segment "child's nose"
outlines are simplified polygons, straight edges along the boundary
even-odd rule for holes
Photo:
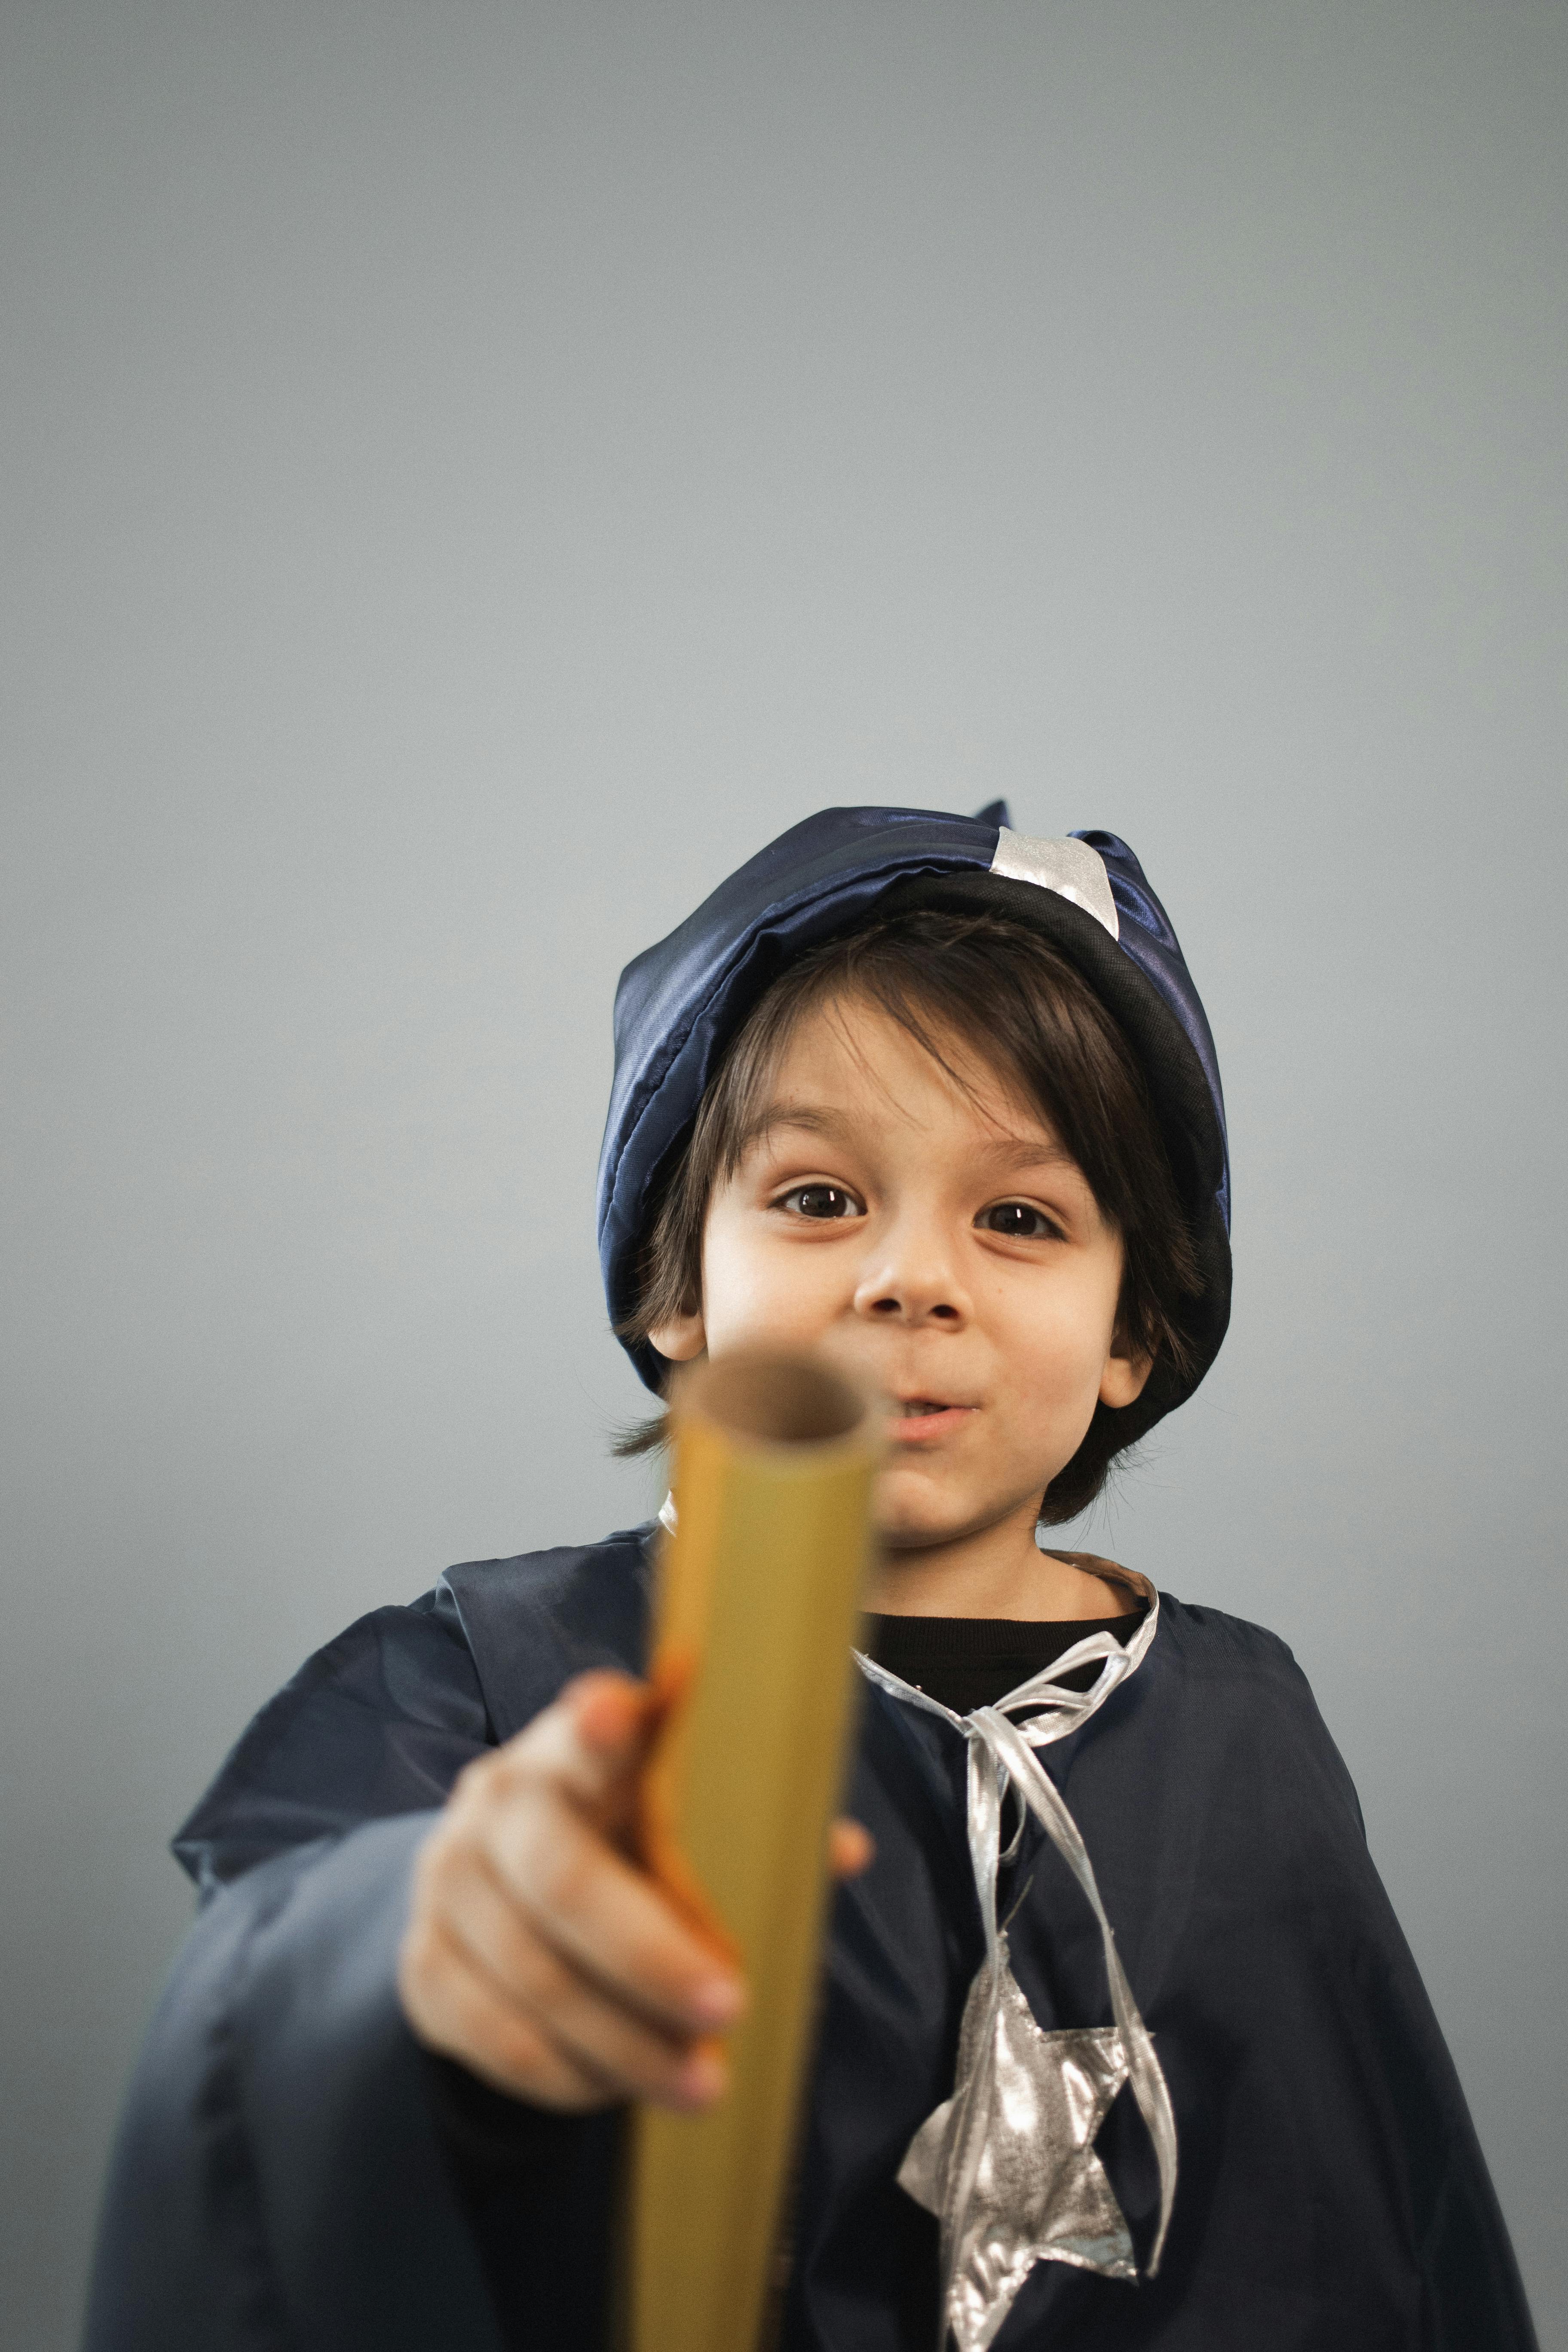
[[[855,1310],[869,1319],[896,1320],[916,1326],[930,1324],[952,1328],[960,1328],[969,1319],[970,1305],[949,1257],[930,1237],[909,1235],[890,1251],[884,1250],[856,1290]]]

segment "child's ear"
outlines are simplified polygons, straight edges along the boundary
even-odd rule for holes
[[[1106,1360],[1100,1387],[1100,1401],[1110,1407],[1121,1409],[1135,1402],[1141,1394],[1152,1369],[1153,1358],[1151,1353],[1133,1350],[1129,1343],[1118,1336]]]
[[[702,1314],[699,1311],[679,1312],[649,1332],[649,1342],[659,1355],[673,1362],[689,1362],[702,1354],[706,1346],[705,1324]]]

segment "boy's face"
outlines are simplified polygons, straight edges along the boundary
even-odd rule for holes
[[[710,1203],[704,1233],[701,1312],[678,1318],[650,1335],[661,1353],[678,1361],[751,1345],[814,1349],[888,1400],[891,1448],[879,1494],[882,1532],[894,1549],[948,1543],[1033,1507],[1086,1434],[1097,1401],[1124,1406],[1141,1392],[1149,1363],[1112,1352],[1123,1251],[1084,1178],[1039,1115],[955,1036],[939,1040],[963,1087],[879,1008],[853,996],[810,1011],[798,1023],[771,1089],[764,1127]]]

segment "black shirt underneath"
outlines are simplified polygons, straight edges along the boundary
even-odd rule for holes
[[[866,1621],[865,1651],[874,1661],[958,1715],[995,1702],[1047,1667],[1083,1638],[1105,1631],[1124,1644],[1132,1637],[1147,1611],[1142,1602],[1125,1613],[1095,1619],[1061,1622],[929,1617],[872,1614]],[[1066,1688],[1089,1689],[1103,1663],[1097,1660],[1062,1677]]]

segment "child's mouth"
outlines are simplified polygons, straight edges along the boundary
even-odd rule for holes
[[[969,1418],[974,1408],[925,1398],[894,1400],[890,1433],[895,1444],[905,1444],[932,1442],[954,1430]]]

